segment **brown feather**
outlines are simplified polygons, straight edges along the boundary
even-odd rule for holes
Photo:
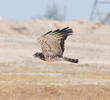
[[[56,30],[52,32],[53,31],[50,31],[47,33],[41,36],[38,40],[41,45],[42,52],[45,57],[51,57],[62,56],[64,51],[64,41],[66,40],[67,36],[72,35],[72,29],[71,29],[68,27],[62,29],[61,30],[59,29]]]

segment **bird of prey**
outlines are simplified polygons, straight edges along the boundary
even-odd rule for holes
[[[64,44],[66,39],[70,34],[71,36],[73,32],[71,28],[67,27],[66,28],[54,30],[55,31],[50,31],[43,35],[39,38],[38,37],[38,42],[39,42],[41,46],[42,52],[38,52],[34,54],[34,56],[41,59],[41,60],[48,61],[63,61],[61,60],[65,61],[68,61],[74,63],[78,63],[78,59],[74,59],[65,57],[63,57],[64,48]]]

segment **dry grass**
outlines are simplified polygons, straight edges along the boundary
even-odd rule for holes
[[[33,84],[35,85],[31,84],[20,84],[20,82],[16,83],[18,84],[10,84],[4,85],[0,85],[0,100],[68,100],[66,99],[71,100],[109,100],[110,96],[110,85],[105,85],[107,86],[101,85],[72,85],[68,84],[59,86],[51,85],[39,85]]]
[[[66,22],[50,21],[42,19],[44,20],[35,20],[25,21],[21,22],[13,21],[0,20],[0,100],[109,100],[110,98],[110,45],[110,25],[100,24],[102,23],[90,22],[81,20],[77,20],[70,22]],[[40,49],[40,45],[36,42],[36,38],[42,34],[48,31],[53,29],[67,27],[65,26],[70,26],[74,30],[74,35],[68,38],[65,44],[66,44],[64,55],[65,56],[73,58],[77,58],[80,60],[79,64],[74,64],[66,62],[45,62],[35,58],[33,58],[33,54]]]

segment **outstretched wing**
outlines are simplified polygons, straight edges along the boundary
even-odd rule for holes
[[[62,30],[58,29],[54,31],[50,31],[47,33],[41,36],[38,40],[38,41],[41,45],[42,52],[45,57],[51,57],[49,56],[53,57],[58,56],[62,56],[64,51],[64,41],[66,40],[67,36],[72,35],[72,29],[71,29],[68,27],[62,29],[60,29]]]

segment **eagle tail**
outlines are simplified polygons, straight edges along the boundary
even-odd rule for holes
[[[74,63],[78,63],[80,61],[77,59],[75,59],[64,57],[63,58],[64,61],[68,61]]]

